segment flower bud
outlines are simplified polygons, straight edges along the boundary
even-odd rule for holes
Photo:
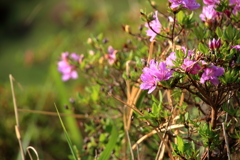
[[[154,7],[156,7],[156,2],[155,1],[151,1],[151,5]]]
[[[87,42],[88,44],[92,44],[93,42],[94,41],[90,38],[88,38]]]
[[[216,50],[216,49],[220,48],[221,44],[221,39],[216,40],[214,37],[212,41],[210,40],[209,39],[209,44],[208,44],[210,49],[212,50]]]
[[[229,19],[231,15],[231,13],[227,8],[224,12],[225,16],[226,15]]]
[[[125,25],[124,27],[124,31],[128,33],[131,33],[131,29],[129,25]]]

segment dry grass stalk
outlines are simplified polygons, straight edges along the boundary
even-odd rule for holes
[[[167,128],[159,129],[158,132],[155,130],[153,130],[149,133],[140,138],[132,147],[133,150],[136,149],[137,144],[138,145],[148,138],[157,133],[162,132],[167,130],[167,132],[169,130],[176,129],[184,127],[184,124],[177,124],[173,125],[167,127],[169,128],[165,129]]]
[[[38,160],[39,160],[39,158],[38,153],[34,147],[30,146],[28,146],[27,149],[28,154],[31,160],[33,160],[32,155],[30,151],[31,150],[34,152],[37,159]]]
[[[21,139],[20,128],[20,126],[18,114],[17,104],[15,95],[13,81],[14,79],[12,75],[11,74],[9,75],[10,81],[11,89],[13,101],[14,110],[15,114],[16,123],[15,127],[16,137],[17,137],[20,149],[20,153],[21,153],[22,160],[25,160],[24,151]]]

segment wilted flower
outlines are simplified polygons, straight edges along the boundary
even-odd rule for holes
[[[108,61],[111,66],[115,61],[116,59],[116,56],[117,50],[113,49],[112,45],[111,47],[110,45],[108,48],[108,54],[105,55],[105,57]]]
[[[201,83],[205,83],[205,81],[210,80],[210,82],[214,84],[214,85],[218,85],[219,83],[219,81],[217,77],[220,76],[222,76],[224,73],[224,68],[220,67],[217,67],[212,65],[211,67],[204,69],[204,72],[201,77],[200,82]]]
[[[217,12],[215,10],[213,5],[209,5],[211,6],[204,6],[201,15],[200,13],[200,17],[202,21],[211,23],[216,17],[217,16]]]
[[[158,13],[159,12],[155,11],[155,15],[153,16],[155,19],[149,23],[149,26],[147,22],[145,25],[145,27],[149,28],[146,30],[147,36],[150,36],[151,37],[150,40],[151,41],[156,37],[157,33],[160,33],[160,30],[162,26],[158,19]]]
[[[195,1],[197,0],[170,0],[168,1],[172,3],[171,4],[170,8],[174,9],[179,7],[182,6],[182,7],[190,10],[197,9],[200,7],[200,4]]]
[[[209,44],[208,44],[210,49],[214,50],[220,48],[221,44],[221,39],[216,40],[214,37],[212,41],[210,40],[209,39]]]
[[[76,66],[72,64],[70,64],[71,62],[71,60],[77,63],[79,63],[80,57],[80,56],[75,53],[70,54],[70,57],[68,52],[63,52],[65,53],[62,53],[61,59],[58,63],[58,70],[61,74],[62,72],[62,80],[65,81],[66,81],[72,78],[72,79],[76,79],[78,78],[78,74],[76,70],[77,66]]]

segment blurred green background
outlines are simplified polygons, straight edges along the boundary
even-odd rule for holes
[[[138,30],[138,26],[143,23],[140,19],[139,9],[143,9],[151,13],[150,6],[147,1],[133,0],[71,0],[65,1],[53,0],[49,1],[45,0],[21,0],[17,1],[7,0],[1,0],[0,5],[1,20],[0,27],[0,97],[1,115],[0,132],[0,156],[2,160],[21,159],[19,155],[19,147],[15,133],[14,127],[16,123],[15,119],[11,92],[9,78],[10,73],[15,79],[14,84],[18,108],[25,109],[47,111],[55,112],[54,103],[56,103],[60,111],[66,113],[84,113],[86,106],[79,106],[75,103],[70,103],[69,98],[76,99],[76,92],[84,92],[83,87],[87,84],[87,80],[79,74],[79,79],[66,82],[62,82],[60,73],[57,72],[57,61],[62,52],[67,51],[79,54],[89,54],[86,43],[89,36],[101,33],[110,40],[109,44],[118,49],[130,37],[121,29],[122,25],[129,24],[133,31]],[[34,147],[38,152],[41,159],[53,160],[54,159],[67,159],[70,152],[61,126],[59,120],[56,116],[51,116],[27,112],[19,111],[19,116],[22,139],[24,148],[30,145]],[[75,120],[73,117],[64,117],[64,122],[74,143],[80,148],[82,145],[83,137],[85,136],[83,124],[86,120],[82,119]],[[168,1],[161,1],[161,4],[166,4]]]

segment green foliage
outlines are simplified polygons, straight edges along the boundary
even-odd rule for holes
[[[201,43],[199,43],[198,47],[199,51],[205,54],[208,54],[209,50],[208,52],[208,47],[205,45]]]
[[[181,137],[177,135],[177,144],[172,143],[174,150],[174,156],[177,156],[181,158],[190,159],[200,160],[199,153],[200,153],[199,150],[196,150],[196,147],[193,141],[189,142],[191,143],[187,142],[188,143],[184,142],[184,141]]]
[[[217,146],[222,142],[219,139],[219,134],[217,134],[217,131],[212,130],[210,126],[209,128],[209,125],[205,123],[204,125],[200,125],[199,129],[198,131],[204,146],[207,147],[209,147],[211,151],[212,150],[213,150],[217,148]]]
[[[194,13],[193,11],[190,15],[186,14],[182,11],[181,11],[177,13],[176,17],[179,23],[180,24],[185,28],[192,28],[194,25],[195,20],[194,19]]]

